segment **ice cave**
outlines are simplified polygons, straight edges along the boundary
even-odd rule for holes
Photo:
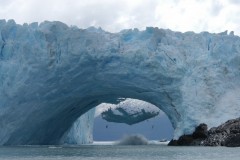
[[[59,144],[66,142],[74,143],[72,137],[78,132],[89,137],[91,130],[87,130],[80,126],[87,124],[91,125],[94,117],[94,108],[100,104],[104,103],[119,104],[119,98],[129,98],[141,100],[151,103],[163,111],[169,118],[174,129],[174,138],[193,132],[196,126],[201,123],[205,123],[212,127],[216,126],[230,119],[239,117],[240,111],[240,38],[232,32],[212,33],[205,32],[197,33],[189,32],[181,33],[168,30],[149,27],[142,31],[135,29],[129,29],[116,33],[110,33],[99,28],[92,28],[82,29],[59,22],[44,22],[19,25],[12,20],[0,20],[0,138],[0,145],[38,144]],[[80,141],[87,141],[86,137]]]

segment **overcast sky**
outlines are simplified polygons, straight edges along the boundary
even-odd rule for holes
[[[240,0],[0,0],[0,19],[13,19],[18,23],[43,22],[41,21],[48,20],[52,21],[54,20],[61,21],[70,25],[75,25],[81,28],[86,28],[90,26],[102,27],[105,30],[112,32],[117,32],[123,29],[132,28],[136,28],[143,29],[147,26],[153,26],[161,28],[168,28],[177,31],[192,31],[199,32],[203,31],[216,32],[221,32],[226,30],[233,31],[240,36]]]

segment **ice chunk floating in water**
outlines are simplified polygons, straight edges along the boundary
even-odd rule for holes
[[[84,113],[102,103],[117,103],[118,97],[139,99],[150,103],[158,107],[167,114],[175,130],[174,135],[176,139],[181,135],[193,132],[195,126],[201,123],[206,123],[209,127],[216,126],[229,119],[239,117],[240,111],[240,69],[240,38],[231,34],[212,34],[205,32],[198,34],[191,32],[181,33],[155,28],[148,28],[144,31],[128,30],[113,34],[99,29],[79,29],[75,27],[70,27],[60,22],[44,22],[39,25],[37,23],[18,25],[12,20],[0,20],[0,27],[0,144],[59,144],[66,133],[77,119]]]

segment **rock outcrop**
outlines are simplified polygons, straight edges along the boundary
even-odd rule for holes
[[[174,140],[170,141],[168,145],[173,146],[194,146],[198,145],[205,146],[219,146],[236,147],[240,147],[240,117],[236,119],[230,120],[224,123],[217,127],[214,127],[207,131],[207,125],[205,124],[200,124],[196,129],[194,133],[190,135],[185,135],[181,136],[178,140]]]
[[[221,125],[220,126],[211,128],[208,132],[208,137],[203,141],[203,145],[208,146],[219,146],[236,147],[240,147],[240,118],[235,119],[231,120],[230,120]]]
[[[191,146],[202,145],[203,141],[207,138],[208,135],[207,126],[206,124],[200,124],[195,130],[193,134],[189,135],[185,135],[179,136],[181,137],[177,140],[171,140],[168,145],[171,146]]]

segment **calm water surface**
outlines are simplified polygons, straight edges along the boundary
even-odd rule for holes
[[[187,160],[204,160],[208,159],[215,160],[240,160],[240,148],[213,147],[172,147],[164,145],[156,145],[134,146],[129,146],[107,145],[83,145],[85,146],[71,147],[65,147],[43,146],[30,146],[8,147],[0,147],[0,160],[63,160],[67,159],[72,160],[149,160]]]

